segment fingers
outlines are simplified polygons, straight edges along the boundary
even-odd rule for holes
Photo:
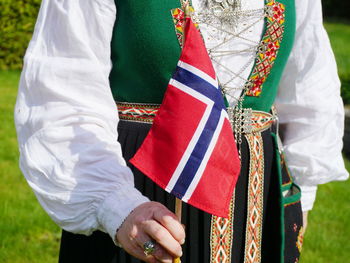
[[[164,207],[155,211],[153,216],[156,221],[157,221],[168,230],[171,235],[181,244],[183,244],[185,240],[185,233],[184,228],[178,220],[176,216]]]
[[[154,220],[148,220],[143,223],[143,230],[154,240],[168,252],[173,256],[177,257],[181,257],[182,255],[182,249],[178,241],[174,239],[174,238],[166,228],[165,228],[160,224]],[[182,228],[181,224],[180,227]]]
[[[152,238],[146,235],[142,234],[141,234],[134,239],[137,244],[138,247],[141,248],[142,256],[146,258],[144,259],[149,259],[153,258],[150,256],[152,256],[156,258],[160,262],[168,263],[172,263],[173,257],[160,245],[155,242],[157,241],[154,241],[155,245],[155,249],[152,255],[148,256],[145,255],[143,245],[144,247],[145,242],[152,240]]]
[[[180,257],[182,254],[182,249],[180,244],[183,244],[185,236],[184,228],[177,219],[176,216],[160,203],[154,202],[147,202],[134,209],[128,216],[118,230],[116,234],[116,239],[129,254],[146,262],[154,263],[158,262],[167,263],[172,263],[173,257]],[[143,245],[146,242],[151,240],[157,242],[156,248],[152,255],[145,255]]]
[[[150,263],[158,263],[163,261],[160,261],[155,257],[152,255],[145,255],[144,251],[141,245],[142,242],[140,240],[138,243],[136,239],[134,239],[134,242],[126,243],[128,244],[124,247],[123,248],[126,252],[134,257],[139,259],[145,262]],[[170,260],[169,262],[171,262]],[[168,263],[167,261],[166,263]]]
[[[172,263],[173,259],[173,257],[165,250],[161,246],[157,245],[156,246],[155,252],[151,255],[154,257],[160,262],[165,263]]]

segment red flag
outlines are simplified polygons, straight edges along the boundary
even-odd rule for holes
[[[154,120],[153,126],[140,148],[130,162],[161,187],[185,202],[214,215],[228,217],[230,199],[240,171],[240,163],[233,133],[226,110],[223,97],[219,88],[214,69],[200,34],[193,24],[191,18],[186,18],[185,41],[183,50],[175,72],[170,81],[161,106]]]

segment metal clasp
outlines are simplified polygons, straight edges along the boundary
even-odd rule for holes
[[[251,133],[252,131],[252,127],[253,119],[252,121],[253,112],[251,108],[238,108],[228,107],[227,110],[232,128],[237,136],[237,134],[240,134]]]

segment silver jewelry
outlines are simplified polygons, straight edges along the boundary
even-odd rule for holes
[[[207,0],[209,6],[212,10],[214,15],[219,16],[221,16],[226,13],[240,10],[241,6],[241,1],[239,0]]]
[[[249,88],[247,85],[247,77],[242,75],[246,73],[248,68],[254,64],[255,55],[258,50],[264,48],[259,40],[253,40],[249,34],[253,28],[264,20],[270,10],[266,6],[262,7],[248,9],[243,5],[243,0],[206,0],[201,2],[201,6],[194,15],[194,20],[203,27],[207,29],[204,35],[206,42],[209,55],[214,63],[224,72],[225,77],[219,81],[222,92],[226,95],[229,102],[236,104],[241,104],[244,97],[245,91]],[[250,58],[244,64],[234,70],[221,61],[243,53]],[[235,42],[237,39],[241,39],[245,46],[241,49],[236,49],[230,48],[230,44]],[[220,41],[215,41],[218,39],[223,39]]]
[[[149,240],[150,241],[146,241],[143,245],[144,253],[146,256],[152,255],[154,253],[155,249],[155,243],[153,241]]]

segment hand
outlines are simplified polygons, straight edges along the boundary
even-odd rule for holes
[[[180,257],[182,254],[182,250],[181,246],[184,242],[185,236],[185,232],[183,227],[174,214],[161,204],[156,202],[147,202],[137,207],[129,215],[116,233],[116,239],[128,253],[137,258],[146,262],[153,263],[159,262],[172,263],[173,257]],[[151,255],[146,256],[144,253],[143,244],[151,240],[156,241],[156,247],[155,252]]]

